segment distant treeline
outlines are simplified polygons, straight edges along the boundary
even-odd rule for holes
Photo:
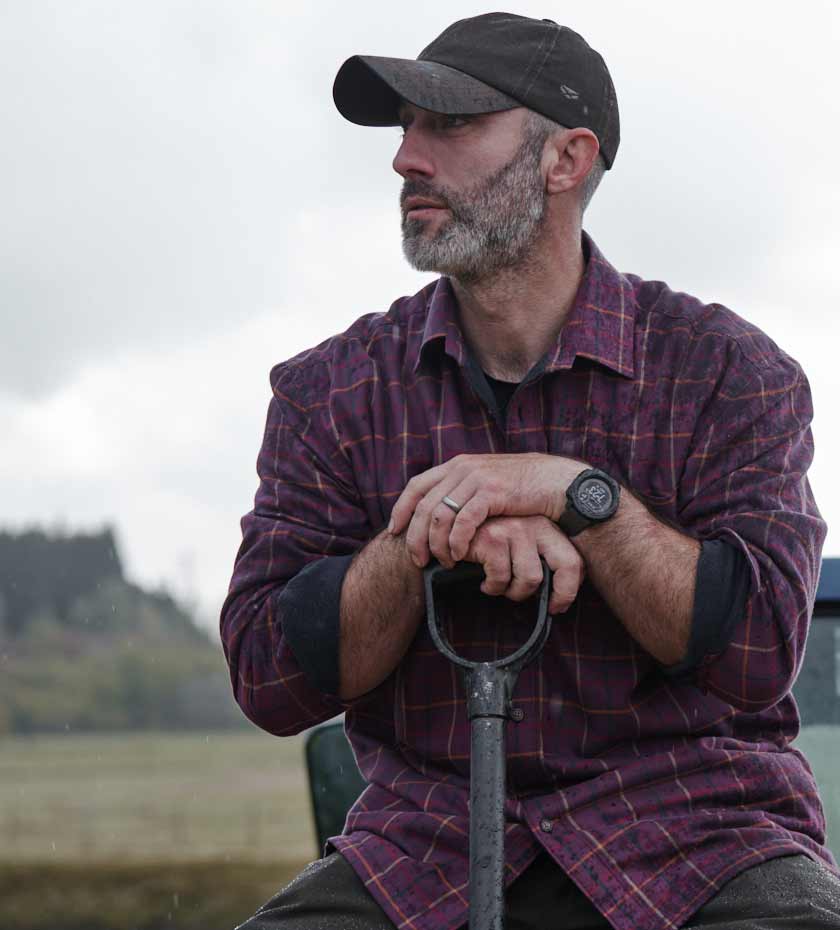
[[[197,627],[189,613],[165,592],[150,592],[125,580],[113,532],[108,528],[99,533],[63,535],[32,530],[16,534],[0,531],[0,734],[83,730],[221,728],[245,725],[244,718],[234,704],[220,645]]]

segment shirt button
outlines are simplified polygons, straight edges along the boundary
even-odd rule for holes
[[[519,722],[523,720],[525,715],[523,710],[517,707],[512,709],[510,713],[511,719],[516,722]]]
[[[547,819],[540,820],[540,828],[542,832],[547,833],[552,832],[553,828],[553,824],[551,820]]]

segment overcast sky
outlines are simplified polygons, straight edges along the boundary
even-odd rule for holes
[[[0,319],[0,527],[115,525],[130,576],[197,600],[206,623],[215,624],[239,541],[238,519],[252,505],[271,365],[338,332],[364,313],[382,310],[431,279],[410,269],[400,254],[396,129],[367,129],[344,122],[332,105],[331,84],[343,59],[359,52],[412,58],[451,21],[497,8],[466,2],[323,2],[309,5],[275,0],[3,0],[0,4]],[[838,112],[840,3],[806,0],[797,6],[756,0],[688,4],[608,1],[598,4],[510,3],[509,12],[554,19],[577,30],[605,57],[617,89],[623,130],[619,154],[588,212],[585,226],[613,265],[728,306],[763,329],[804,366],[814,392],[816,456],[810,479],[830,529],[825,554],[840,555],[840,492],[835,481],[840,435],[835,409],[840,393]]]

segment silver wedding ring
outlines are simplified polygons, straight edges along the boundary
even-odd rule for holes
[[[442,503],[449,507],[453,512],[458,513],[462,507],[458,503],[448,496],[444,496],[442,499]]]

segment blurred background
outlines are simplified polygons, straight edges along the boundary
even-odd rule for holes
[[[3,0],[0,4],[0,565],[0,831],[0,925],[7,929],[233,926],[317,853],[298,738],[280,741],[253,729],[232,704],[216,626],[239,540],[238,518],[251,507],[272,366],[414,291],[431,279],[408,268],[400,252],[398,177],[391,169],[398,129],[364,129],[345,122],[332,106],[331,85],[340,63],[356,52],[412,58],[451,21],[494,9],[469,2],[291,4],[280,0]],[[795,8],[754,0],[685,4],[611,1],[595,5],[512,2],[506,10],[569,24],[605,56],[617,89],[623,127],[620,153],[591,205],[584,225],[613,265],[729,307],[756,324],[804,366],[815,403],[812,487],[830,530],[823,555],[840,556],[840,493],[835,478],[840,436],[833,407],[839,392],[840,176],[837,172],[840,7],[829,0],[806,0]],[[837,695],[840,636],[824,642]],[[836,742],[819,738],[826,764],[837,766]]]

